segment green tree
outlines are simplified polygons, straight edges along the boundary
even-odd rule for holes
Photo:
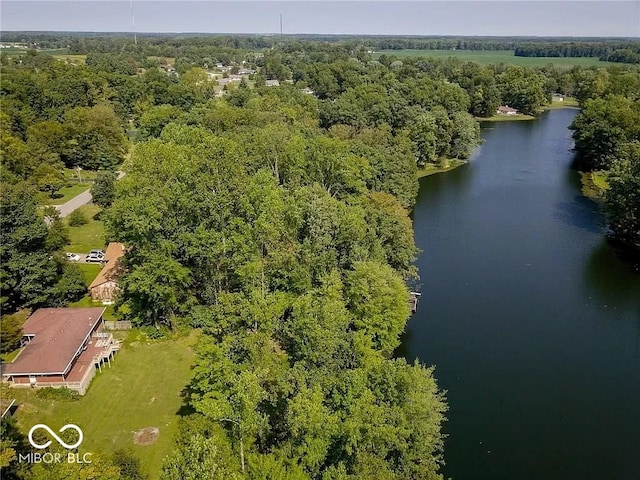
[[[103,208],[108,208],[113,203],[115,196],[115,186],[117,178],[117,174],[115,172],[108,170],[99,171],[91,188],[91,193],[93,202]]]
[[[159,137],[163,129],[166,125],[180,117],[183,113],[181,109],[172,105],[159,105],[150,107],[143,112],[139,121],[139,129],[138,134],[141,139],[145,139],[151,137]]]
[[[66,112],[64,126],[66,142],[64,148],[62,158],[65,164],[69,167],[80,166],[89,170],[110,169],[123,161],[126,150],[125,139],[120,119],[116,115],[112,107],[104,104],[88,108],[84,107],[75,108]]]
[[[76,227],[84,225],[88,223],[88,219],[86,217],[85,213],[80,209],[76,209],[71,212],[68,217],[68,224],[72,227]]]
[[[56,268],[46,244],[48,232],[43,220],[37,210],[36,197],[32,188],[24,184],[3,184],[0,190],[0,252],[2,259],[0,281],[2,294],[1,303],[3,309],[11,311],[23,305],[40,305],[45,304],[50,294],[50,289],[56,281]]]
[[[640,109],[638,103],[624,97],[616,95],[612,95],[605,98],[590,99],[586,100],[581,111],[575,118],[570,128],[573,132],[576,152],[583,167],[588,170],[610,168],[616,159],[622,156],[624,147],[628,142],[640,140]]]
[[[167,459],[160,477],[161,480],[238,480],[243,478],[234,468],[230,467],[227,456],[222,454],[219,447],[214,439],[205,437],[199,434],[195,434],[188,443]]]
[[[635,142],[626,147],[625,155],[615,161],[607,178],[609,187],[605,195],[605,211],[611,230],[615,237],[623,241],[630,246],[640,249],[640,142]]]
[[[399,344],[399,337],[403,330],[410,313],[408,302],[409,292],[397,273],[386,265],[372,262],[360,262],[355,264],[353,271],[347,273],[345,281],[345,295],[349,309],[354,315],[354,328],[370,337],[375,348],[379,349],[384,355],[389,356]]]
[[[26,318],[19,314],[8,315],[6,314],[1,317],[0,324],[0,329],[2,332],[2,341],[0,344],[0,353],[6,353],[15,350],[20,346],[20,342],[22,338],[22,326]]]

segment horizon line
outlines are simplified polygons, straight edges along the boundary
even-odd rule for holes
[[[299,32],[297,33],[284,33],[282,37],[311,36],[352,37],[380,37],[403,38],[519,38],[579,39],[587,38],[590,39],[621,39],[640,40],[640,35],[636,36],[568,35],[486,35],[464,34],[428,35],[420,34],[389,34],[367,33],[309,33]],[[236,35],[249,36],[281,36],[276,32],[211,32],[189,31],[137,31],[137,35],[202,35],[206,36],[215,35],[219,35],[232,36]],[[132,35],[132,32],[126,31],[95,31],[73,30],[4,30],[0,29],[0,33],[6,33],[45,34],[50,33],[61,34],[65,33],[76,34],[86,34],[99,35],[104,34],[128,36]]]

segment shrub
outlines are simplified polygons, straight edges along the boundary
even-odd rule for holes
[[[81,226],[87,224],[88,220],[85,215],[80,209],[76,209],[69,215],[68,220],[69,225],[73,227]]]
[[[128,480],[145,480],[149,477],[141,471],[141,461],[129,450],[120,449],[115,451],[112,457],[114,463],[119,467],[121,475]]]
[[[80,399],[80,395],[77,391],[71,390],[67,387],[57,388],[49,387],[45,387],[40,389],[36,391],[36,395],[38,398],[45,399],[61,401],[65,402],[76,401]]]

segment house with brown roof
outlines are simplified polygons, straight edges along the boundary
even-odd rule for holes
[[[112,334],[104,331],[103,318],[104,308],[42,308],[37,310],[28,318],[23,327],[22,350],[14,361],[5,368],[2,375],[15,387],[66,387],[84,394],[96,372],[96,368],[101,369],[105,362],[110,363],[113,356],[120,347],[120,343],[114,340]]]
[[[105,255],[106,263],[95,279],[90,284],[89,289],[91,296],[94,301],[101,301],[108,304],[113,302],[117,293],[118,287],[117,279],[123,270],[122,259],[126,249],[122,243],[113,242],[108,245]]]

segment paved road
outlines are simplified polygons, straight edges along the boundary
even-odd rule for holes
[[[56,208],[60,213],[61,218],[67,217],[73,211],[82,206],[91,202],[92,201],[92,197],[89,189],[81,193],[67,202],[61,205],[57,205]],[[126,173],[121,171],[118,174],[118,179],[122,178]]]
[[[73,211],[83,205],[90,203],[92,199],[90,189],[89,189],[72,198],[72,199],[67,202],[61,205],[57,205],[56,208],[60,213],[61,218],[67,217]]]

